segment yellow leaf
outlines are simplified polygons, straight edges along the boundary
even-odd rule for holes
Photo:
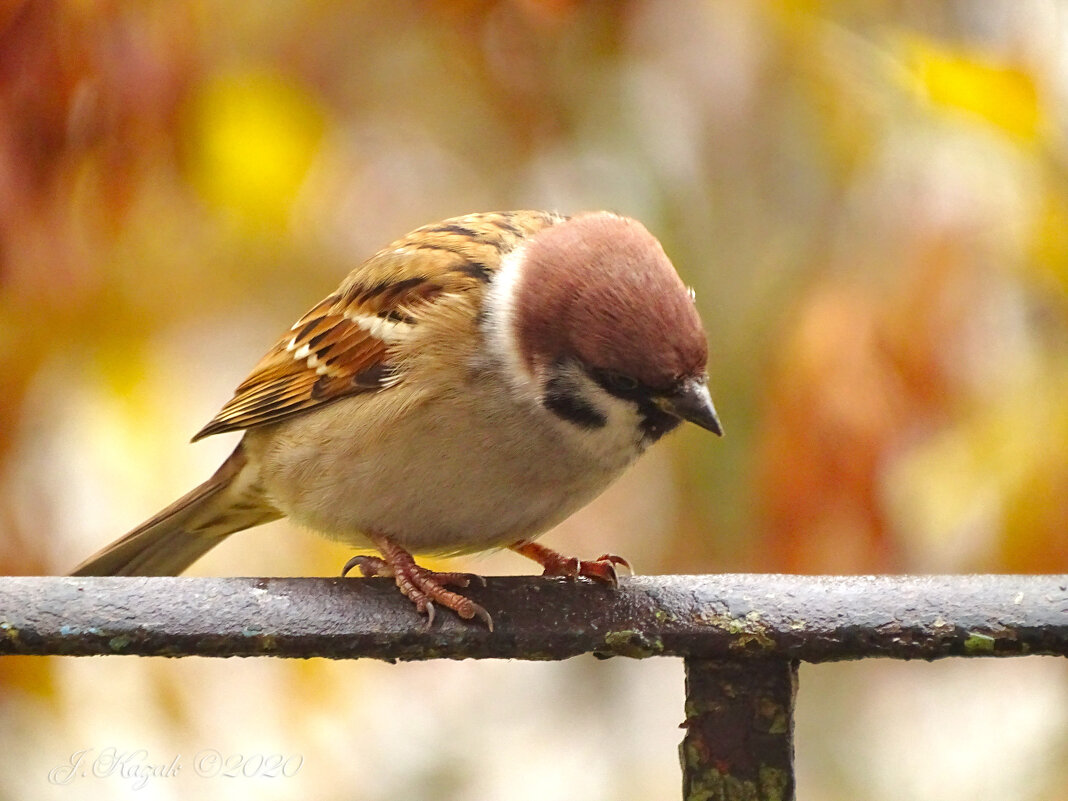
[[[906,42],[909,70],[918,92],[936,106],[972,114],[1016,138],[1033,142],[1041,128],[1041,112],[1037,88],[1033,76],[1022,67],[1000,62],[976,51],[952,48],[946,45],[917,37]]]
[[[1053,280],[1046,284],[1049,288],[1048,295],[1054,300],[1063,304],[1068,297],[1068,201],[1061,192],[1051,191],[1044,194],[1042,206],[1034,221],[1033,239],[1031,245],[1031,259],[1029,263],[1044,278]]]
[[[195,91],[188,109],[186,136],[187,168],[189,180],[206,200],[251,222],[272,225],[284,223],[319,148],[324,128],[323,114],[317,103],[307,92],[275,75],[259,72],[245,72],[212,77]]]

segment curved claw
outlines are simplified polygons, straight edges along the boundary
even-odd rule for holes
[[[520,541],[509,547],[514,551],[530,558],[542,565],[544,569],[543,575],[552,576],[562,576],[572,579],[580,576],[605,583],[614,587],[618,586],[618,578],[615,568],[616,564],[633,573],[628,561],[614,554],[605,554],[595,560],[582,560],[572,557],[566,557],[542,545],[527,541]]]
[[[478,618],[483,621],[491,634],[494,630],[494,627],[492,618],[482,605],[473,603],[473,616]]]
[[[343,567],[340,576],[344,578],[351,571],[353,567],[358,567],[361,573],[365,577],[369,577],[392,576],[393,574],[388,564],[382,558],[365,555],[357,555],[350,558]]]
[[[485,624],[491,633],[494,629],[492,618],[485,608],[467,598],[462,598],[461,602],[457,603],[453,609],[460,618],[466,620],[477,618]],[[429,631],[432,627],[435,617],[435,604],[428,599],[422,604],[417,604],[417,610],[426,614],[428,618],[423,631]]]
[[[392,576],[399,589],[413,604],[418,612],[426,615],[425,630],[429,630],[434,623],[437,603],[452,610],[463,619],[479,618],[486,624],[489,630],[493,630],[492,618],[484,608],[465,597],[447,589],[447,586],[468,587],[474,579],[486,586],[486,579],[480,575],[457,572],[436,572],[417,565],[411,554],[391,539],[383,535],[368,536],[382,556],[354,556],[343,566],[342,577],[354,567],[358,567],[364,576]]]
[[[609,562],[616,566],[624,567],[628,574],[633,576],[635,572],[628,560],[615,554],[609,553],[605,553],[593,561],[600,562]]]
[[[344,578],[355,567],[359,566],[363,573],[363,560],[367,557],[360,555],[352,557],[346,562],[341,571],[340,577]]]
[[[608,584],[613,587],[618,587],[618,578],[612,561],[592,560],[594,561],[582,561],[579,568],[578,575]]]

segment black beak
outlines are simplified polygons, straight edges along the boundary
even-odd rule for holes
[[[694,378],[685,380],[674,392],[659,398],[661,408],[670,414],[683,420],[688,421],[714,433],[720,437],[724,433],[720,423],[705,380]]]

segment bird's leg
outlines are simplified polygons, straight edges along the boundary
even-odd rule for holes
[[[465,597],[444,588],[448,585],[467,588],[473,578],[485,584],[484,578],[473,574],[454,572],[434,572],[416,564],[411,554],[385,535],[367,535],[382,556],[354,556],[346,563],[341,574],[343,578],[354,566],[366,577],[388,576],[393,578],[401,592],[411,600],[418,612],[427,615],[427,629],[433,624],[436,603],[452,610],[464,619],[480,618],[490,631],[494,630],[492,620],[485,608]]]
[[[544,567],[543,576],[563,576],[569,578],[582,576],[618,587],[618,580],[615,566],[620,565],[632,573],[630,565],[623,557],[612,554],[605,554],[595,560],[580,560],[575,557],[566,557],[555,551],[539,544],[528,541],[520,541],[508,547],[514,551],[533,560]]]

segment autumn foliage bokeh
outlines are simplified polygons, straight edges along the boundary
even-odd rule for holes
[[[944,3],[607,0],[438,0],[420,3],[314,2],[303,4],[53,2],[0,3],[0,571],[11,574],[61,573],[205,477],[233,443],[183,444],[212,415],[278,334],[374,250],[419,224],[462,213],[498,208],[611,209],[638,217],[659,237],[684,278],[695,287],[711,345],[711,385],[727,434],[721,442],[696,429],[671,437],[614,490],[545,541],[578,553],[623,552],[644,572],[788,571],[810,573],[1068,571],[1068,154],[1063,126],[1068,109],[1061,5]],[[329,574],[346,559],[345,549],[282,525],[236,537],[195,569],[203,573]],[[50,696],[50,672],[8,662],[11,681]],[[499,554],[466,569],[519,572],[528,568]]]
[[[569,212],[598,204],[637,214],[663,238],[683,274],[697,286],[714,353],[712,382],[729,431],[724,446],[691,436],[683,447],[698,469],[673,471],[683,497],[663,569],[786,569],[805,572],[968,570],[1049,571],[1068,567],[1068,414],[1065,410],[1068,215],[1056,88],[1036,52],[957,41],[903,26],[867,40],[797,6],[713,7],[704,23],[737,54],[664,49],[667,24],[643,4],[442,2],[407,7],[386,20],[360,4],[239,15],[229,36],[205,8],[133,9],[123,4],[8,3],[0,21],[0,271],[5,335],[0,456],[9,464],[33,380],[50,360],[67,357],[122,396],[153,357],[150,342],[162,332],[292,296],[316,297],[373,248],[424,220],[485,207],[546,204]],[[13,499],[6,495],[5,516],[25,546],[6,554],[9,573],[49,569]],[[343,30],[380,25],[351,49]],[[289,302],[276,316],[279,327],[304,308]],[[213,363],[239,381],[243,366]]]

